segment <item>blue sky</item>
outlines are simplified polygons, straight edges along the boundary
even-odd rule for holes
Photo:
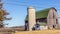
[[[51,7],[55,7],[57,10],[59,17],[60,15],[60,9],[59,5],[60,7],[59,1],[60,3],[60,0],[5,0],[1,1],[5,4],[3,6],[4,10],[5,10],[11,14],[6,17],[12,17],[12,20],[6,21],[4,22],[10,24],[6,26],[10,27],[13,26],[20,26],[25,24],[25,18],[27,14],[27,8],[28,6],[32,6],[35,7],[36,11],[39,10]],[[23,5],[25,6],[20,6]]]

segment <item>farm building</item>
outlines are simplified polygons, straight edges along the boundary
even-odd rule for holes
[[[54,28],[58,28],[58,16],[57,11],[54,7],[50,7],[52,8],[48,8],[43,10],[36,11],[35,13],[36,17],[35,15],[36,19],[36,23],[40,23],[38,24],[43,25],[46,26],[44,25],[49,26],[47,27],[51,29]],[[25,21],[25,30],[29,30],[29,25],[28,20],[28,16],[27,14]],[[32,17],[32,19],[33,19],[33,18]]]

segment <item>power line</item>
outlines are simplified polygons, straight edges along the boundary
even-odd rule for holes
[[[19,2],[21,1],[14,0],[10,0],[13,2]],[[23,1],[26,3],[27,3],[27,1]],[[32,2],[30,3],[34,3],[36,2]],[[47,2],[50,3],[52,2]],[[54,2],[56,2],[55,0]],[[37,4],[39,4],[38,2]]]
[[[15,5],[15,6],[25,6],[26,7],[26,6],[29,6],[30,4],[27,5],[25,3],[30,3],[33,4],[33,5],[30,5],[33,6],[34,5],[34,7],[36,7],[36,8],[44,8],[44,7],[47,7],[47,6],[52,7],[52,6],[57,6],[53,4],[53,5],[51,5],[48,3],[47,5],[45,4],[36,3],[36,2],[27,2],[27,1],[24,1],[25,2],[17,1],[17,0],[11,0],[11,2],[7,4],[10,4],[10,5]],[[41,7],[36,7],[36,6],[41,6]],[[15,4],[15,2],[19,4]],[[18,2],[20,2],[20,4]],[[13,2],[13,3],[10,3]],[[23,5],[22,4],[23,3]],[[8,0],[7,0],[8,1]],[[14,3],[14,4],[13,3]],[[24,4],[25,4],[25,5]]]
[[[19,4],[13,3],[3,3],[6,4],[18,6],[26,6],[24,7],[31,6],[29,5]],[[36,8],[47,8],[45,7],[38,7],[34,5],[35,6],[32,5],[30,5]],[[59,8],[58,10],[60,10]],[[51,5],[51,7],[52,7],[52,6]]]
[[[9,3],[5,3],[3,4],[7,4],[19,6],[25,6],[26,7],[30,5],[27,5],[21,4]],[[39,8],[43,8],[45,7],[40,7],[34,6],[33,7]]]
[[[5,3],[3,4],[7,4],[19,6],[26,6],[24,7],[31,6],[29,5],[23,4],[19,4],[11,3]],[[46,8],[44,7],[39,6],[41,7],[39,7],[31,5],[32,7],[39,8]],[[58,10],[60,10],[59,7]],[[52,6],[51,5],[51,7],[52,7]]]
[[[30,3],[30,2],[25,1],[23,2],[15,0],[13,1],[14,0],[10,0],[14,3],[4,3],[7,4],[18,6],[26,6],[24,7],[28,6],[30,5],[24,5],[26,3]],[[46,7],[46,5],[37,3],[33,2],[32,1],[31,4],[37,4],[33,6],[37,8],[44,8],[45,5]],[[17,4],[13,2],[17,2],[24,3],[24,4]],[[37,5],[42,5],[43,7],[36,7],[36,5],[39,6]],[[47,5],[48,6],[54,6],[52,5]]]
[[[14,1],[13,0],[10,2],[16,2],[19,3],[17,2],[24,3],[30,3],[30,2],[25,1],[23,2],[14,0]],[[43,4],[32,2],[31,2],[31,4],[42,5],[43,5]],[[52,4],[55,5],[57,4]],[[49,4],[51,3],[47,3]],[[48,5],[50,6],[52,5]]]

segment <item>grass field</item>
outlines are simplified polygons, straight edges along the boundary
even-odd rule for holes
[[[45,30],[33,31],[25,31],[15,32],[15,34],[60,34],[60,30],[59,29],[57,30]],[[14,34],[14,33],[13,32],[13,34]]]

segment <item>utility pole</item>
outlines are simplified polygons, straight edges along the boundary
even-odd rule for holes
[[[3,5],[2,0],[0,0],[0,28],[4,28],[4,25],[7,25],[5,24],[4,23],[4,20],[10,20],[10,18],[5,17],[10,13],[8,13],[3,9]]]

